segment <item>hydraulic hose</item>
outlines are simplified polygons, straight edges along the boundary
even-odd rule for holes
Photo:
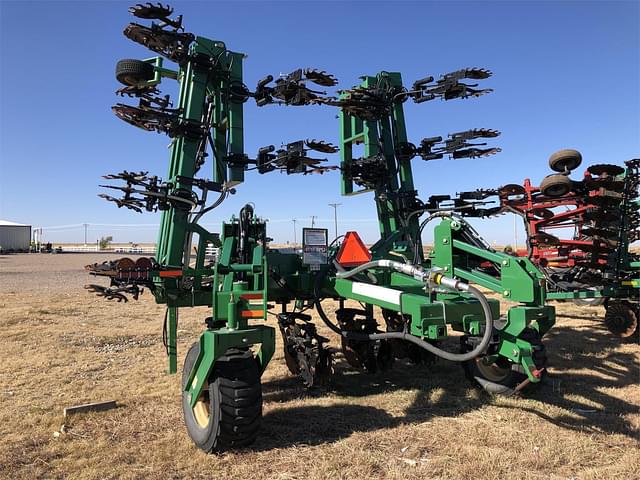
[[[490,306],[485,296],[475,287],[432,271],[427,271],[409,264],[405,264],[388,260],[378,260],[361,265],[349,271],[336,272],[337,278],[347,278],[374,267],[392,268],[414,276],[420,274],[425,281],[429,280],[438,285],[451,289],[469,293],[478,300],[482,308],[485,319],[485,329],[484,334],[479,344],[469,352],[459,354],[446,351],[435,346],[407,332],[391,332],[375,334],[367,334],[355,332],[345,332],[335,325],[327,316],[322,307],[318,290],[321,276],[317,277],[315,292],[315,306],[322,320],[331,330],[347,339],[365,341],[392,339],[399,339],[411,342],[428,351],[444,359],[457,362],[469,361],[479,356],[485,351],[491,340],[493,331],[493,318]]]
[[[367,262],[348,271],[339,271],[335,274],[337,278],[348,278],[355,275],[372,268],[388,268],[410,275],[418,277],[422,280],[425,275],[429,273],[422,269],[413,265],[385,259]]]

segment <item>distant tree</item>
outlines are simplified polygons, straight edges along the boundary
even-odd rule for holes
[[[99,248],[102,250],[107,249],[113,239],[112,236],[108,236],[104,237],[101,237],[99,241]]]

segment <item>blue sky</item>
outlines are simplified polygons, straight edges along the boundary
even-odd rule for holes
[[[425,161],[414,159],[415,182],[421,197],[522,181],[526,176],[537,182],[548,173],[547,157],[560,148],[578,148],[583,154],[584,164],[619,163],[640,155],[640,2],[616,2],[248,2],[172,2],[189,32],[224,41],[229,49],[246,53],[245,81],[251,88],[267,74],[287,73],[299,67],[317,67],[333,73],[344,88],[356,84],[359,76],[385,70],[402,72],[406,85],[427,75],[437,75],[465,67],[486,67],[495,73],[485,84],[496,91],[478,99],[404,104],[410,140],[474,128],[494,128],[503,132],[496,142],[504,152],[486,159]],[[0,218],[40,226],[73,226],[44,230],[51,241],[82,241],[84,229],[73,225],[89,223],[89,241],[108,233],[118,241],[154,241],[160,214],[134,214],[98,198],[100,175],[124,170],[147,170],[164,177],[168,162],[167,137],[133,128],[114,117],[109,107],[117,102],[114,66],[120,58],[148,58],[150,52],[122,36],[122,28],[134,18],[127,13],[128,2],[0,2]],[[278,243],[293,239],[292,217],[299,219],[298,227],[309,225],[311,214],[320,217],[316,224],[333,228],[333,211],[328,203],[339,202],[340,230],[356,229],[369,241],[377,239],[373,195],[340,198],[338,173],[308,176],[248,173],[237,194],[204,219],[212,230],[247,202],[255,202],[257,214],[270,219],[269,233]],[[338,142],[336,110],[326,107],[257,107],[250,101],[245,106],[245,147],[250,156],[261,146],[312,137]],[[474,223],[489,242],[511,243],[514,235],[511,217]],[[164,89],[171,94],[176,90],[170,83]]]

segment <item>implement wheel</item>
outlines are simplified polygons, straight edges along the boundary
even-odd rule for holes
[[[582,161],[582,156],[579,151],[571,149],[566,149],[555,152],[549,157],[549,165],[552,170],[562,173],[571,171],[579,166]]]
[[[640,333],[638,325],[638,317],[633,305],[628,302],[620,301],[610,301],[607,306],[604,322],[609,331],[615,335],[622,338],[632,340],[636,340],[640,338]]]
[[[576,305],[581,306],[599,306],[603,305],[606,301],[606,297],[595,297],[591,298],[579,298],[573,299],[573,303]]]
[[[483,355],[472,360],[462,363],[467,378],[478,385],[491,395],[511,396],[516,393],[515,388],[527,378],[526,374],[519,371],[519,365],[515,364],[504,357],[499,357],[494,363],[488,363]],[[531,343],[533,350],[533,359],[538,369],[546,367],[546,355],[544,346],[541,341],[539,333],[532,329],[526,329],[519,337]],[[464,342],[461,344],[463,353],[473,348]]]
[[[150,80],[153,80],[155,74],[153,65],[147,62],[134,59],[125,59],[119,61],[116,65],[116,72],[115,70],[116,79],[121,83],[128,86],[135,86]]]
[[[571,190],[571,180],[567,176],[559,174],[552,174],[543,179],[540,185],[540,190],[543,195],[550,197],[560,197],[570,192]]]
[[[182,380],[182,403],[185,423],[189,435],[195,444],[207,453],[219,452],[249,445],[254,442],[260,427],[262,412],[262,398],[259,367],[251,351],[231,350],[216,361],[212,372],[195,406],[191,409],[185,389],[191,370],[197,359],[200,348],[199,342],[190,347],[185,359]]]

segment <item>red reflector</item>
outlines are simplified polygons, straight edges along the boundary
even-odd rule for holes
[[[161,271],[159,274],[160,277],[178,277],[182,276],[182,272],[181,270],[178,270],[174,271]]]
[[[258,300],[263,298],[263,294],[261,293],[257,293],[255,294],[242,294],[239,296],[243,299],[248,300]]]
[[[341,246],[337,256],[337,262],[343,266],[355,266],[363,264],[371,260],[372,256],[368,249],[364,244],[357,233],[352,231],[346,233],[345,238]]]
[[[256,311],[248,310],[245,310],[241,311],[241,317],[244,318],[262,318],[264,313],[263,310],[254,310]]]

